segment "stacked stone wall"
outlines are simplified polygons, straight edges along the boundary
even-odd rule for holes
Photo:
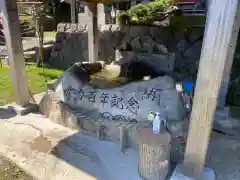
[[[184,71],[192,74],[196,74],[201,51],[203,33],[204,29],[201,27],[197,28],[181,29],[177,30],[171,27],[165,28],[142,26],[127,26],[121,27],[118,25],[99,25],[99,60],[104,61],[111,61],[115,60],[115,50],[117,49],[131,51],[138,53],[160,54],[173,53],[175,54],[175,69]],[[50,62],[54,67],[66,69],[75,62],[88,61],[88,44],[87,25],[81,24],[77,24],[59,23],[57,31],[56,40],[53,49]]]

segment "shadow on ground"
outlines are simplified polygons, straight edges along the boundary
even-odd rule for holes
[[[141,180],[138,174],[138,166],[137,168],[138,160],[137,153],[129,148],[125,153],[121,153],[119,146],[115,143],[104,141],[100,141],[93,137],[83,135],[82,133],[77,133],[60,141],[53,149],[52,154],[63,160],[69,164],[83,171],[99,180],[118,180],[122,179]],[[213,132],[211,136],[211,139],[206,160],[206,167],[209,167],[215,170],[217,176],[217,180],[238,180],[240,176],[240,141],[232,137],[217,133]]]
[[[216,176],[217,176],[216,180],[238,180],[240,176],[240,139],[235,137],[233,137],[226,135],[220,133],[212,132],[210,143],[208,149],[208,153],[206,159],[206,166],[212,168],[216,172]]]
[[[92,176],[99,180],[118,180],[122,179],[141,180],[138,174],[137,159],[137,153],[133,150],[129,149],[124,153],[120,152],[120,147],[116,144],[111,142],[105,141],[100,141],[93,137],[87,136],[81,133],[77,133],[60,141],[52,150],[52,154],[65,161],[69,164]]]

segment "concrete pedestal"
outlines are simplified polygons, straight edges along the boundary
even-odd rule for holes
[[[197,179],[196,179],[185,176],[181,168],[181,166],[178,166],[174,171],[170,179],[171,180],[199,180]],[[208,168],[205,168],[203,174],[204,172],[203,177],[204,178],[200,180],[216,180],[215,173],[212,169]]]

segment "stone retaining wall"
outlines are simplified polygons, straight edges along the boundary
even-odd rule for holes
[[[164,28],[143,26],[127,26],[121,27],[118,25],[101,25],[99,28],[100,35],[99,44],[99,60],[104,61],[111,61],[115,60],[115,49],[129,50],[135,52],[160,54],[175,53],[175,69],[185,68],[185,71],[192,74],[196,74],[198,60],[200,56],[203,33],[203,28],[178,29],[171,27]],[[56,36],[56,42],[53,48],[50,63],[53,66],[59,68],[66,69],[75,62],[80,61],[88,61],[88,48],[87,29],[87,25],[79,24],[72,24],[60,23],[58,26],[58,32]]]

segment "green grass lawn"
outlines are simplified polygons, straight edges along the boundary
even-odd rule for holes
[[[27,66],[26,69],[28,76],[28,78],[29,88],[32,94],[36,94],[45,91],[47,88],[47,82],[58,78],[62,73],[62,71],[51,69],[44,68],[44,73],[41,68],[38,68],[34,66]],[[0,69],[0,105],[6,104],[14,101],[14,93],[13,88],[11,82],[11,73],[9,68],[7,67],[3,67],[1,68]]]
[[[55,31],[45,31],[44,33],[44,37],[55,37],[57,32]]]

